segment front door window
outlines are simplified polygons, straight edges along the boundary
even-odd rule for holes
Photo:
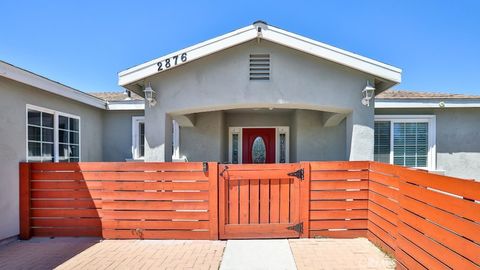
[[[255,139],[252,146],[252,154],[251,152],[252,158],[252,163],[265,163],[266,161],[266,148],[265,143],[262,137],[259,136],[255,138]]]

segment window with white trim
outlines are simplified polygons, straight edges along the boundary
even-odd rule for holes
[[[76,162],[80,161],[80,117],[52,110],[31,105],[27,105],[26,109],[27,122],[26,120],[27,130],[27,161],[32,162]]]
[[[386,115],[375,115],[374,134],[374,160],[397,165],[427,169],[431,170],[435,169],[435,115],[414,115],[408,116]]]
[[[132,117],[132,151],[133,159],[142,159],[144,158],[145,150],[145,124],[144,117],[142,116],[136,116]]]
[[[145,123],[144,116],[133,116],[132,119],[132,153],[133,159],[140,160],[144,160],[145,150]],[[173,137],[172,146],[172,159],[175,160],[180,158],[179,143],[179,134],[180,130],[179,126],[177,122],[173,120],[172,125],[173,123],[173,128],[172,133]]]

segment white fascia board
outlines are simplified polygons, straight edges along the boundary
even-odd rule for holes
[[[406,100],[375,100],[375,109],[402,108],[480,108],[480,99],[419,99],[410,99]],[[444,106],[439,105],[443,103]]]
[[[97,108],[106,109],[106,103],[104,100],[100,99],[88,94],[64,85],[28,71],[0,61],[0,76],[32,86],[51,93],[71,99]]]
[[[270,41],[328,60],[370,74],[392,81],[396,83],[400,83],[402,70],[396,67],[382,63],[378,61],[352,53],[302,36],[274,27],[268,25],[268,30],[264,31],[263,38]]]
[[[108,110],[116,111],[121,110],[144,110],[145,108],[145,103],[142,101],[138,102],[108,102],[107,109]]]
[[[178,51],[126,70],[119,73],[119,85],[124,86],[164,71],[169,69],[158,71],[157,63],[184,53],[188,54],[188,60],[175,66],[176,67],[194,60],[254,39],[258,37],[279,44],[352,68],[397,83],[401,83],[401,69],[346,51],[317,41],[288,32],[272,26],[266,26],[262,25],[251,25],[221,36]],[[262,31],[259,37],[256,28],[262,26]]]
[[[119,85],[124,86],[134,82],[164,71],[169,69],[165,69],[162,71],[158,71],[157,63],[181,54],[186,53],[188,58],[186,62],[180,62],[175,67],[179,66],[200,58],[245,42],[250,40],[256,38],[256,32],[255,27],[251,25],[218,37],[206,41],[190,47],[177,51],[126,70],[119,73]]]

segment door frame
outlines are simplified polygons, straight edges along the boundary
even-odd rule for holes
[[[280,144],[279,142],[280,134],[285,134],[286,140],[285,159],[285,163],[289,163],[290,161],[289,157],[290,153],[289,148],[290,150],[290,130],[289,126],[235,126],[233,127],[229,127],[228,138],[228,162],[232,164],[232,155],[233,151],[232,144],[232,140],[233,134],[238,134],[238,164],[243,164],[243,158],[242,151],[243,147],[242,143],[243,139],[242,136],[244,128],[275,128],[275,163],[279,163],[280,157]]]

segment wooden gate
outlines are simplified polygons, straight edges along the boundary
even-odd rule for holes
[[[219,239],[260,238],[292,238],[299,237],[303,232],[303,225],[300,221],[300,182],[303,178],[303,170],[300,164],[252,164],[232,165],[219,165]]]

